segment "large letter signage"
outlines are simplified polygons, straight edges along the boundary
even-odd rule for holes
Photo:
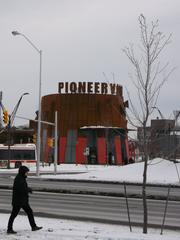
[[[59,93],[69,93],[73,94],[77,93],[88,94],[102,94],[106,95],[107,94],[114,95],[118,95],[122,96],[122,86],[117,84],[112,83],[96,82],[59,82]]]

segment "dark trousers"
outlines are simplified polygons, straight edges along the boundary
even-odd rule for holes
[[[8,230],[12,230],[13,228],[13,224],[14,220],[17,216],[21,208],[25,211],[28,217],[30,225],[31,225],[31,229],[32,228],[36,226],[33,214],[33,212],[30,206],[29,205],[28,203],[27,205],[23,206],[21,206],[13,205],[12,211],[8,222]]]

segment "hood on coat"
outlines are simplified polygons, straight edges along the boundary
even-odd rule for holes
[[[28,172],[29,172],[29,168],[25,166],[20,166],[19,169],[19,174],[23,176],[25,176],[25,173]]]

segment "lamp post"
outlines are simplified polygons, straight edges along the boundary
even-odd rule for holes
[[[41,83],[42,67],[42,50],[38,49],[30,39],[25,35],[17,31],[12,31],[12,34],[15,36],[19,35],[23,37],[34,49],[38,52],[40,60],[39,64],[39,101],[38,105],[39,109],[38,114],[38,126],[37,143],[37,162],[36,175],[39,176],[40,159],[40,155],[41,149],[40,151],[41,145]]]
[[[164,117],[160,110],[157,106],[153,106],[152,108],[157,110],[162,120],[163,118],[164,120]]]

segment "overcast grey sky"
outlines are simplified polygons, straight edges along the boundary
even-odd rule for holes
[[[3,91],[3,103],[11,113],[22,92],[29,92],[31,95],[25,96],[18,111],[18,115],[33,118],[38,107],[39,59],[38,53],[20,36],[12,36],[11,31],[16,30],[24,34],[31,39],[36,46],[43,51],[42,84],[42,95],[44,95],[58,92],[58,82],[63,81],[106,81],[102,73],[105,72],[111,82],[112,80],[112,73],[114,73],[115,81],[133,92],[128,74],[131,70],[131,66],[127,58],[121,50],[130,43],[138,44],[140,39],[138,21],[138,16],[142,13],[145,15],[148,21],[159,19],[160,23],[160,30],[166,34],[173,33],[172,42],[163,53],[162,58],[162,62],[169,61],[172,67],[177,66],[176,70],[171,76],[168,82],[164,85],[159,98],[158,105],[165,117],[169,117],[173,110],[180,109],[179,93],[180,89],[179,79],[180,67],[179,69],[180,57],[179,51],[180,35],[179,31],[180,23],[180,1],[178,0],[107,0],[29,0],[0,0],[0,27],[1,31],[0,48],[0,78],[1,86],[0,90]],[[126,94],[124,90],[125,100]]]

